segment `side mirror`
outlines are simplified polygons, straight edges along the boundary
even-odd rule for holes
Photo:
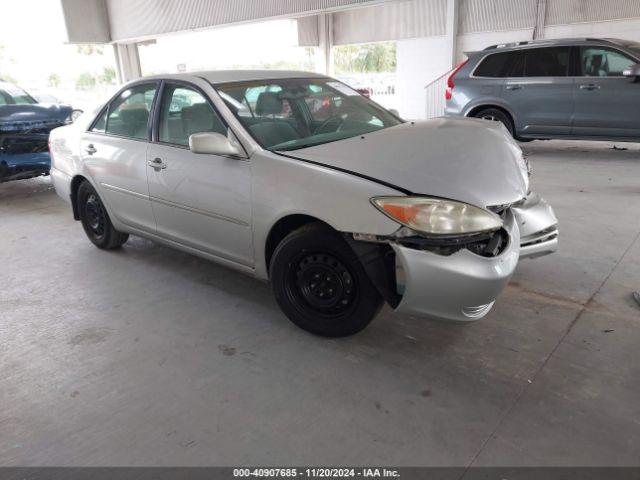
[[[203,132],[201,133],[196,133],[189,136],[189,147],[192,152],[198,154],[228,155],[235,156],[241,156],[243,153],[240,147],[227,137],[217,132]]]
[[[634,64],[629,67],[623,71],[623,76],[629,78],[633,79],[635,81],[639,81],[640,77],[640,64]]]

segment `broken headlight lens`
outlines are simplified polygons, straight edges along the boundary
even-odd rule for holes
[[[497,230],[504,225],[501,217],[487,210],[468,204],[451,200],[426,197],[375,197],[370,201],[384,214],[401,224],[419,232],[430,235],[441,235],[445,236],[476,234],[482,232]]]

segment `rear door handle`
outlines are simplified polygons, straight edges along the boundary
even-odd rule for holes
[[[506,85],[506,87],[507,90],[521,90],[525,87],[523,85],[519,84],[510,84]]]
[[[590,91],[594,90],[598,90],[600,89],[600,85],[594,84],[582,84],[578,87],[582,90],[586,90]]]
[[[97,151],[93,144],[89,144],[85,149],[86,153],[90,155],[92,155],[96,153]]]
[[[156,169],[156,171],[167,168],[167,165],[163,162],[161,158],[156,157],[155,159],[148,161],[148,165]]]

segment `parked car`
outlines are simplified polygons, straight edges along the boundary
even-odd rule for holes
[[[101,250],[123,246],[130,234],[143,236],[271,282],[278,303],[289,319],[306,330],[328,336],[350,335],[366,327],[385,301],[399,312],[461,321],[474,320],[486,315],[522,257],[542,255],[555,251],[558,239],[557,221],[551,208],[529,188],[529,171],[520,149],[502,126],[479,120],[441,118],[422,122],[405,122],[335,79],[311,73],[267,71],[220,71],[147,77],[128,84],[93,115],[51,132],[52,177],[57,193],[71,204],[75,220],[80,220],[88,238]],[[334,115],[317,119],[309,106],[318,95],[331,98],[337,109]],[[249,104],[246,93],[258,91],[254,105]]]
[[[69,103],[62,100],[50,93],[38,91],[35,92],[31,91],[31,95],[36,99],[39,104],[56,104],[64,106],[71,106]],[[84,111],[81,109],[73,108],[72,112],[70,117],[71,121],[75,121]]]
[[[60,105],[41,105],[31,96],[23,90],[15,85],[0,81],[0,182],[34,177],[49,174],[50,160],[48,149],[48,139],[50,130],[71,121],[72,107]]]
[[[516,138],[524,140],[558,138],[628,141],[640,141],[640,43],[622,40],[589,38],[585,39],[544,40],[491,46],[482,51],[468,54],[468,59],[457,67],[448,78],[446,96],[446,115],[475,117],[502,122]]]

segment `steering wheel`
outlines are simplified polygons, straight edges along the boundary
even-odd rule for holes
[[[345,120],[346,119],[338,115],[332,115],[325,120],[319,127],[315,129],[314,134],[327,133],[332,131],[339,132]],[[330,130],[326,132],[328,126],[334,124],[335,122],[335,130]]]

